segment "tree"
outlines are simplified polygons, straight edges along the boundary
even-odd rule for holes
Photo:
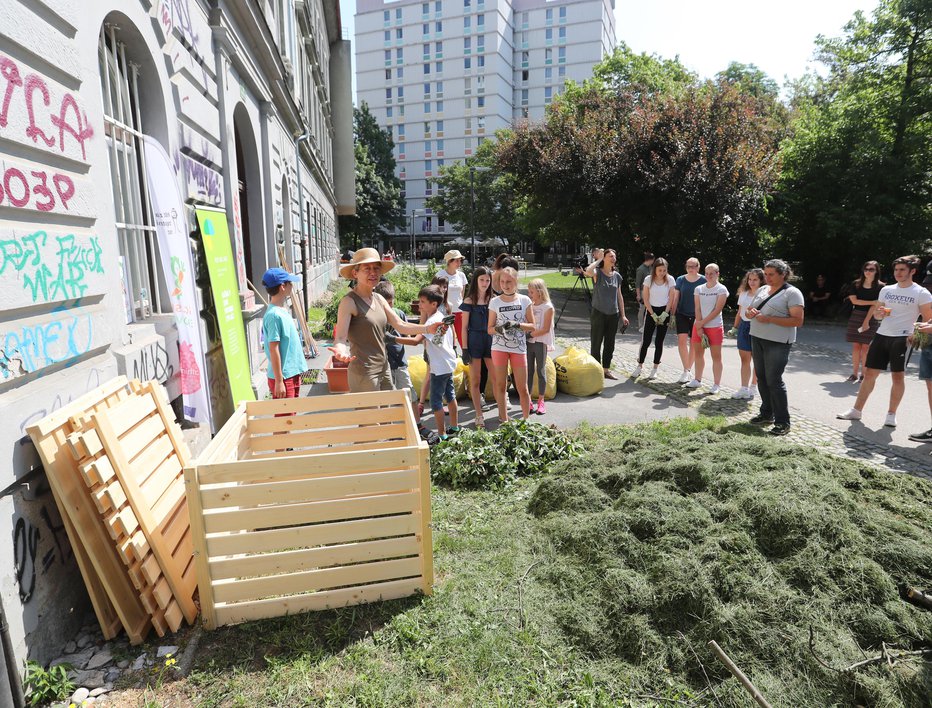
[[[354,144],[356,191],[356,215],[339,217],[342,247],[358,247],[362,244],[373,243],[384,231],[404,227],[406,206],[401,182],[394,174],[396,164],[393,154],[394,145],[390,133],[379,126],[369,110],[368,105],[364,103],[354,110]]]
[[[551,238],[566,238],[618,248],[623,258],[647,248],[680,261],[690,254],[743,267],[759,256],[758,228],[765,217],[767,200],[779,173],[776,146],[768,129],[768,117],[759,114],[757,102],[728,83],[679,86],[675,91],[648,94],[638,88],[610,91],[593,84],[552,108],[544,125],[520,127],[500,148],[499,167],[512,173],[519,193],[526,199],[528,220]]]
[[[886,262],[903,253],[928,249],[932,234],[932,120],[932,2],[928,0],[883,0],[870,18],[859,12],[846,26],[843,37],[817,39],[818,55],[830,71],[825,79],[810,82],[795,100],[801,113],[783,149],[784,170],[776,204],[785,247],[795,258],[802,259],[809,277],[831,265],[847,280],[864,260],[877,259]]]
[[[506,139],[510,131],[499,131],[495,141],[485,140],[481,142],[474,156],[467,163],[459,162],[442,168],[439,176],[431,181],[436,187],[434,196],[428,198],[427,205],[445,221],[457,225],[464,236],[469,237],[474,226],[477,240],[492,237],[502,238],[507,244],[524,238],[527,234],[520,213],[520,206],[514,190],[514,176],[497,170],[497,140]],[[472,193],[475,193],[475,209],[472,203]],[[481,168],[472,172],[471,167]]]
[[[671,94],[698,83],[698,77],[681,63],[678,56],[673,59],[665,59],[655,54],[635,53],[622,41],[612,53],[593,68],[594,83],[611,92],[617,93],[636,89],[647,94]]]

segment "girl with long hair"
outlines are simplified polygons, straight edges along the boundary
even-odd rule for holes
[[[475,411],[476,428],[485,428],[482,403],[481,370],[484,362],[495,387],[494,370],[491,351],[492,337],[488,332],[488,320],[489,304],[492,298],[491,281],[491,270],[483,265],[474,270],[472,278],[460,307],[462,314],[460,337],[463,344],[464,364],[468,357],[470,390],[470,395]]]
[[[871,259],[863,264],[860,275],[852,284],[852,294],[847,297],[853,307],[846,330],[846,341],[852,344],[852,373],[846,381],[855,382],[863,380],[867,353],[871,342],[879,326],[879,321],[869,315],[870,308],[878,301],[880,289],[886,284],[879,280],[879,263]]]
[[[625,314],[625,307],[621,288],[622,277],[615,267],[618,255],[614,249],[606,249],[600,259],[593,262],[584,271],[584,275],[594,280],[592,292],[592,304],[590,317],[591,329],[590,337],[591,355],[602,364],[604,377],[608,379],[618,379],[611,369],[611,365],[615,347],[615,339],[620,321],[627,328],[629,321]]]
[[[501,270],[500,283],[502,294],[493,298],[489,304],[488,332],[493,338],[491,349],[494,368],[494,380],[500,422],[507,422],[507,403],[508,369],[510,363],[514,376],[514,385],[518,392],[523,418],[527,420],[530,410],[530,399],[527,383],[527,373],[526,340],[527,334],[536,330],[530,297],[517,293],[518,281],[517,271],[509,266]]]
[[[641,284],[634,284],[642,289],[641,301],[646,310],[638,359],[638,364],[632,375],[635,379],[641,375],[642,367],[655,332],[653,367],[647,379],[656,378],[661,360],[664,340],[668,330],[670,316],[669,312],[675,310],[678,292],[675,288],[675,280],[668,272],[668,263],[663,257],[654,259],[649,274]]]
[[[537,329],[531,332],[528,339],[527,352],[528,390],[533,391],[533,378],[536,370],[538,381],[538,401],[530,403],[530,412],[542,415],[546,413],[545,394],[547,386],[546,367],[547,353],[554,350],[554,310],[545,281],[535,277],[528,285],[528,294],[531,299],[534,319]]]
[[[753,366],[753,361],[750,334],[751,319],[747,317],[747,311],[757,294],[758,289],[764,284],[764,274],[762,269],[754,268],[746,272],[739,286],[738,293],[738,309],[734,322],[734,327],[737,331],[737,346],[741,362],[741,388],[733,394],[731,398],[751,400],[757,395],[757,376]]]

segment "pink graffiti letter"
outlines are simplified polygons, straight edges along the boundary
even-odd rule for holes
[[[47,147],[53,146],[55,141],[53,137],[47,136],[43,130],[36,125],[33,101],[33,95],[36,90],[40,91],[44,105],[48,106],[50,102],[50,96],[47,86],[43,80],[34,74],[30,74],[25,78],[24,92],[27,111],[29,118],[29,125],[26,129],[26,135],[31,138],[34,142],[38,142],[37,137],[42,139],[45,143]]]
[[[8,112],[14,90],[23,84],[17,65],[11,60],[5,57],[0,57],[0,75],[6,80],[7,84],[2,103],[0,106],[0,127],[6,127],[8,119]]]
[[[82,117],[74,97],[68,92],[62,99],[59,115],[51,117],[51,121],[60,131],[59,139],[61,152],[64,152],[64,146],[65,132],[67,132],[81,144],[82,158],[86,159],[85,141],[93,136],[93,129],[86,121],[86,115]],[[72,112],[77,126],[73,126],[66,121],[66,114],[70,108]]]

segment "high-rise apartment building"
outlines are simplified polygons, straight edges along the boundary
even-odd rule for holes
[[[409,217],[408,228],[420,244],[450,240],[457,231],[425,208],[425,199],[433,194],[429,179],[438,175],[440,168],[473,155],[482,140],[522,118],[542,120],[547,105],[560,93],[566,80],[582,81],[591,76],[592,67],[615,47],[614,0],[358,0],[356,19],[356,57],[357,103],[366,102],[379,124],[390,130],[394,141],[398,175],[404,185]],[[404,235],[399,233],[395,246],[405,244]]]

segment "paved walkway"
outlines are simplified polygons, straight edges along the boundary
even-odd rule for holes
[[[882,427],[890,385],[890,376],[882,376],[866,408],[864,422],[838,421],[834,415],[852,405],[858,387],[843,381],[850,372],[850,346],[845,343],[843,327],[809,323],[800,332],[800,340],[794,349],[787,372],[793,427],[786,440],[812,446],[834,454],[863,460],[897,472],[906,472],[932,481],[932,446],[909,442],[907,434],[930,428],[930,421],[924,386],[916,380],[916,356],[907,371],[907,391],[898,413],[899,427],[895,429]],[[633,327],[617,338],[614,368],[622,377],[617,381],[608,381],[601,396],[581,399],[561,394],[547,403],[548,415],[533,417],[537,421],[569,428],[583,422],[594,424],[622,424],[698,415],[722,416],[735,421],[745,421],[757,413],[759,401],[734,400],[730,396],[739,384],[739,360],[734,340],[727,340],[723,349],[724,373],[720,394],[712,396],[706,389],[690,390],[675,383],[681,370],[673,334],[667,336],[659,378],[652,381],[628,378],[635,367],[640,336]],[[589,323],[586,305],[577,289],[575,298],[569,301],[557,327],[558,353],[572,343],[588,350]],[[460,423],[471,427],[475,416],[470,401],[460,401]],[[553,300],[558,312],[562,309],[567,291],[553,291]],[[490,410],[484,416],[489,428],[497,424],[496,410]],[[326,393],[326,385],[318,382],[307,395]],[[512,392],[511,416],[517,415],[517,396]],[[711,383],[711,362],[706,360],[707,383]],[[433,428],[433,417],[425,414],[424,421]],[[420,346],[409,353],[420,354]],[[326,355],[317,360],[322,367]]]

